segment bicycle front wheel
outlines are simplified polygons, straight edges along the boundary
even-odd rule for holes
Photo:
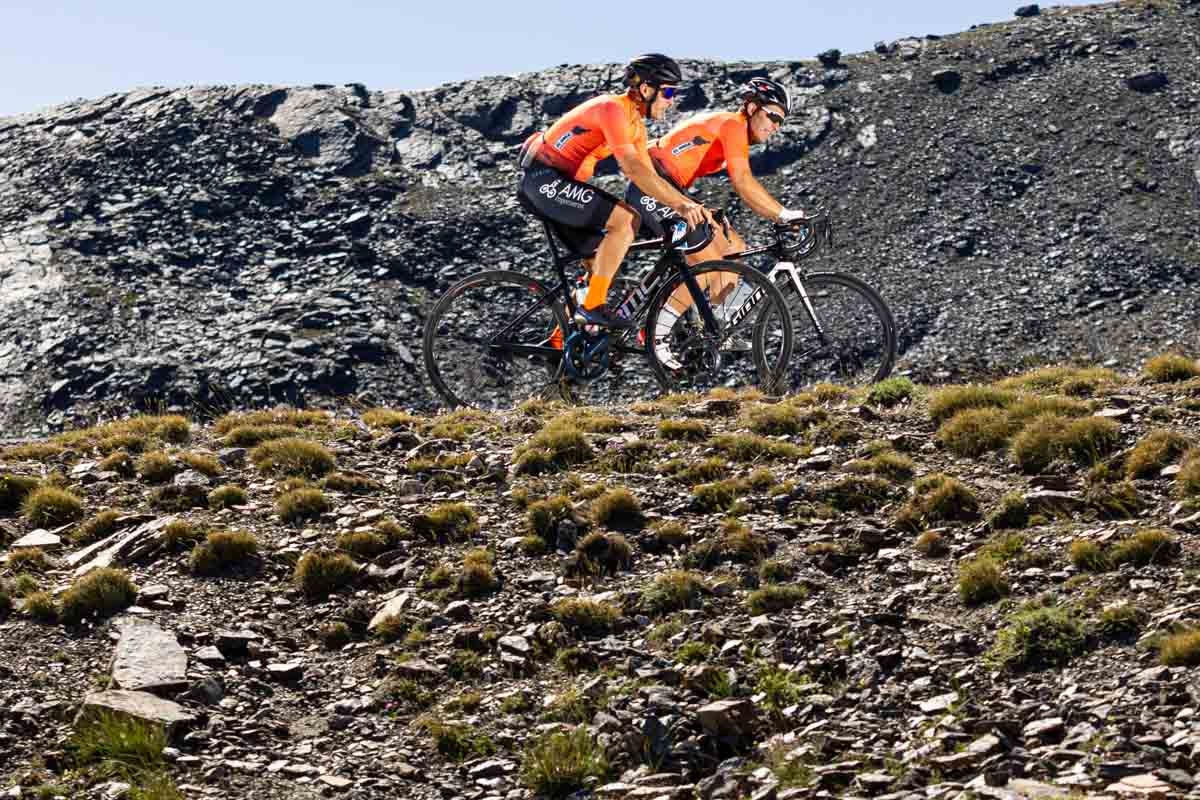
[[[471,276],[450,287],[434,307],[426,322],[423,340],[424,361],[432,384],[449,407],[468,406],[485,410],[508,410],[529,398],[552,392],[557,386],[562,347],[556,345],[554,333],[568,330],[559,299],[534,278],[515,272],[496,269]]]
[[[647,356],[665,390],[676,392],[705,392],[718,387],[757,388],[772,394],[784,388],[792,347],[792,323],[785,300],[770,279],[751,266],[731,261],[713,260],[690,269],[715,317],[717,330],[707,328],[682,276],[676,275],[658,293],[649,305],[645,328]]]
[[[890,374],[896,357],[895,325],[890,310],[875,290],[854,276],[837,273],[815,273],[799,278],[799,287],[787,272],[779,284],[791,311],[795,343],[789,371],[789,389],[799,391],[820,383],[832,383],[852,387],[866,386],[884,379]]]

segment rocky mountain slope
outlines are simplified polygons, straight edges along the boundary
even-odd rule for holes
[[[1199,638],[1200,362],[1169,356],[1135,379],[1100,369],[1044,369],[996,384],[928,389],[897,379],[855,396],[830,385],[783,400],[745,395],[675,396],[621,410],[534,403],[508,414],[426,417],[395,410],[237,412],[202,426],[176,416],[134,417],[0,452],[0,789],[11,798],[481,798],[671,798],[1200,797]]]
[[[618,65],[560,67],[533,74],[461,82],[411,94],[348,86],[143,89],[0,121],[0,431],[34,430],[114,409],[179,407],[199,412],[281,401],[311,403],[337,395],[418,408],[435,404],[418,363],[421,315],[442,286],[479,268],[503,266],[545,274],[541,233],[513,204],[513,145],[582,99],[616,86]],[[902,329],[902,368],[923,379],[992,373],[1023,364],[1081,358],[1133,369],[1150,352],[1197,346],[1199,148],[1197,0],[1132,0],[1097,6],[1055,9],[955,35],[882,43],[871,53],[812,61],[733,64],[689,61],[685,112],[731,105],[740,82],[767,73],[796,87],[801,106],[783,133],[753,158],[770,187],[791,204],[827,203],[837,210],[842,247],[818,266],[861,274],[884,292]],[[718,180],[699,190],[706,202],[728,206],[751,241],[763,231]]]

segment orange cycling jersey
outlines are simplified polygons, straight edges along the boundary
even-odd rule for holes
[[[749,146],[746,116],[740,112],[712,112],[698,115],[680,123],[664,136],[651,144],[649,151],[651,156],[681,188],[688,188],[697,178],[723,170],[729,158],[749,159]]]
[[[535,146],[536,137],[544,137],[536,156],[539,160],[580,181],[586,181],[592,176],[597,162],[609,156],[618,147],[631,143],[644,153],[646,149],[646,129],[641,113],[633,99],[627,95],[600,95],[581,104],[568,112],[543,133],[534,133],[526,142],[526,146]]]

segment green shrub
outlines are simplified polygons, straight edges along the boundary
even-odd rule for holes
[[[52,486],[43,485],[31,491],[25,496],[21,507],[23,516],[31,525],[39,527],[53,527],[79,520],[83,515],[83,505],[79,497],[68,491]]]
[[[673,570],[657,575],[652,582],[641,591],[640,606],[647,614],[659,615],[690,608],[698,601],[705,588],[703,576],[698,573],[686,570]]]
[[[890,497],[893,491],[892,484],[880,478],[871,476],[849,476],[840,479],[818,490],[815,496],[817,500],[839,510],[872,513],[884,504]]]
[[[162,726],[127,715],[104,711],[91,712],[77,725],[70,741],[70,746],[76,762],[80,765],[93,767],[102,775],[134,779],[165,766],[163,751],[167,744],[166,732]]]
[[[1056,415],[1045,415],[1033,419],[1015,436],[1010,444],[1010,451],[1014,461],[1024,473],[1031,474],[1044,471],[1060,453],[1060,438],[1068,421],[1064,418]]]
[[[165,546],[172,551],[177,551],[191,546],[204,537],[200,530],[187,520],[173,520],[162,529],[162,539]]]
[[[1144,626],[1148,618],[1148,614],[1132,603],[1124,602],[1103,608],[1096,628],[1098,633],[1109,639],[1125,639],[1135,637]]]
[[[911,380],[905,377],[892,377],[876,383],[871,387],[867,396],[867,402],[871,405],[876,406],[891,407],[911,399],[916,391],[916,387]]]
[[[749,594],[747,604],[752,614],[759,615],[770,612],[775,612],[790,608],[807,598],[808,593],[804,586],[798,585],[769,584]]]
[[[598,525],[618,530],[639,530],[645,525],[645,517],[638,500],[628,489],[621,487],[609,491],[595,500],[592,506],[592,515]]]
[[[137,464],[137,472],[140,477],[149,483],[156,484],[166,483],[182,470],[166,451],[151,451],[142,455]]]
[[[1176,558],[1180,550],[1179,542],[1169,532],[1159,529],[1144,529],[1138,531],[1135,535],[1114,544],[1110,552],[1111,561],[1117,565],[1129,563],[1139,567],[1154,564],[1168,564]]]
[[[211,491],[208,495],[208,504],[211,509],[217,510],[245,505],[248,499],[247,494],[244,489],[236,485],[226,484]]]
[[[415,534],[431,540],[444,541],[463,541],[479,531],[478,517],[474,509],[464,503],[446,503],[438,506],[428,512],[414,516],[410,523]]]
[[[1022,493],[1018,492],[1009,492],[1002,497],[998,506],[988,518],[988,525],[993,529],[1021,529],[1028,525],[1030,516],[1028,505]]]
[[[1127,478],[1156,478],[1161,470],[1175,461],[1187,451],[1192,444],[1188,438],[1174,431],[1168,430],[1156,430],[1144,437],[1125,458],[1125,474]]]
[[[215,477],[223,473],[224,469],[220,462],[211,456],[199,453],[186,452],[179,455],[179,460],[193,470],[210,478]]]
[[[578,726],[566,731],[555,731],[544,734],[535,740],[523,755],[520,774],[522,784],[539,797],[564,798],[587,786],[592,782],[602,782],[608,774],[608,764],[603,750],[593,739],[586,726]]]
[[[664,420],[658,424],[658,433],[661,438],[671,440],[694,441],[703,441],[709,437],[708,426],[703,422],[699,420],[685,419],[687,420]]]
[[[335,553],[321,550],[306,553],[297,563],[292,576],[294,584],[309,598],[322,598],[352,583],[359,573],[359,565],[348,556],[342,553]]]
[[[1195,361],[1185,356],[1177,354],[1163,354],[1150,359],[1146,364],[1143,370],[1143,377],[1146,381],[1157,383],[1180,382],[1195,378],[1200,376],[1200,365]]]
[[[1112,452],[1120,441],[1120,425],[1115,421],[1100,417],[1085,417],[1073,420],[1065,425],[1059,440],[1058,445],[1063,455],[1072,459],[1078,464],[1089,466],[1094,464]]]
[[[265,472],[279,475],[300,476],[315,478],[323,476],[334,470],[335,462],[332,453],[321,444],[301,438],[279,438],[263,442],[250,451],[250,459],[260,469]]]
[[[842,468],[847,471],[862,474],[872,474],[887,479],[899,481],[905,481],[911,478],[915,471],[914,461],[907,456],[888,450],[874,455],[868,458],[851,461],[844,464]]]
[[[276,499],[276,510],[281,521],[291,523],[304,521],[316,518],[330,510],[329,501],[321,490],[314,488],[305,488],[284,493]]]
[[[36,591],[27,595],[24,599],[22,610],[25,615],[36,621],[49,624],[56,622],[59,618],[59,610],[52,595],[45,591]]]
[[[806,411],[791,403],[782,402],[774,404],[757,404],[748,408],[744,415],[744,425],[755,433],[768,436],[793,435],[801,433],[813,425],[826,420],[829,415],[822,409]]]
[[[986,656],[989,662],[1003,669],[1014,671],[1025,671],[1062,666],[1086,649],[1087,637],[1085,628],[1072,609],[1054,606],[1020,609],[1011,616],[1007,625],[998,632],[995,644]]]
[[[796,570],[795,564],[790,561],[772,559],[763,562],[759,569],[759,582],[765,584],[782,583],[794,577]]]
[[[582,636],[603,636],[613,632],[621,616],[621,610],[610,603],[582,598],[567,598],[558,601],[552,605],[551,610],[555,618],[568,628]]]
[[[1090,411],[1088,404],[1068,397],[1050,395],[1046,396],[1026,396],[1018,398],[1007,409],[1007,417],[1015,429],[1030,420],[1047,414],[1069,418],[1076,418],[1088,415]]]
[[[338,536],[336,544],[338,549],[344,551],[354,557],[366,560],[374,558],[390,549],[390,545],[386,536],[370,531],[355,531],[342,533]]]
[[[1160,642],[1160,659],[1163,664],[1169,666],[1193,666],[1200,665],[1200,630],[1192,629],[1187,629],[1169,635]]]
[[[1069,545],[1068,556],[1071,563],[1079,569],[1088,572],[1098,572],[1105,571],[1111,568],[1112,564],[1111,560],[1101,545],[1091,540],[1083,539],[1076,539]]]
[[[251,533],[238,531],[214,531],[208,533],[204,542],[195,546],[190,557],[190,568],[193,573],[199,575],[213,575],[232,566],[236,566],[258,554],[258,541]]]
[[[464,724],[444,722],[430,717],[423,717],[414,723],[415,727],[424,730],[430,735],[439,754],[450,760],[457,762],[470,758],[487,756],[495,752],[495,745],[486,734],[479,732]]]
[[[777,713],[788,707],[799,703],[803,697],[803,683],[796,674],[788,671],[775,664],[767,664],[761,671],[754,687],[754,693],[763,695],[762,706],[772,712]]]
[[[376,407],[365,411],[362,416],[363,422],[372,429],[379,429],[392,430],[404,428],[411,429],[418,423],[420,418],[406,411],[389,408]]]
[[[39,486],[39,480],[33,477],[9,474],[2,474],[0,478],[0,512],[5,514],[15,512],[21,507],[27,496]]]
[[[1012,393],[987,385],[970,384],[948,386],[933,392],[929,399],[929,412],[931,420],[938,425],[965,410],[984,408],[1005,408],[1015,399]]]
[[[697,462],[691,462],[681,459],[666,462],[659,467],[659,472],[669,475],[676,481],[684,485],[693,486],[700,483],[712,482],[726,479],[729,475],[729,466],[725,459],[718,457],[710,457]]]
[[[1008,416],[1002,408],[987,407],[963,410],[944,422],[938,430],[936,436],[939,443],[946,449],[960,456],[974,458],[1003,448],[1011,432],[1011,424]]]
[[[1100,388],[1117,382],[1118,378],[1116,373],[1108,369],[1092,367],[1074,367],[1063,365],[1053,365],[1039,368],[1017,376],[999,381],[998,386],[1003,389],[1042,392],[1059,392],[1073,397],[1091,396]]]
[[[752,462],[765,459],[770,460],[786,459],[793,460],[803,458],[806,454],[805,450],[791,443],[768,438],[759,435],[742,433],[726,433],[712,437],[709,441],[710,445],[736,462]]]
[[[138,590],[124,570],[112,568],[98,568],[75,580],[71,587],[62,596],[60,606],[60,619],[64,624],[73,625],[90,618],[105,618],[123,610],[135,602]]]
[[[1175,492],[1179,497],[1186,499],[1200,497],[1200,449],[1191,449],[1185,457],[1181,465],[1181,469],[1176,477]]]
[[[76,528],[71,535],[72,541],[77,544],[89,544],[100,540],[109,536],[116,531],[116,523],[120,516],[118,512],[111,510],[106,510],[100,512]]]
[[[514,471],[518,474],[540,474],[564,470],[571,466],[589,461],[594,457],[594,451],[581,430],[555,418],[514,451]]]
[[[739,479],[728,479],[699,485],[692,488],[693,504],[696,510],[703,513],[710,513],[718,511],[728,511],[734,504],[739,496],[747,492],[749,488],[745,482]]]
[[[978,605],[997,600],[1008,594],[1009,586],[995,560],[985,557],[979,557],[965,563],[960,567],[958,583],[958,594],[963,603],[967,605]]]
[[[578,541],[576,548],[576,558],[573,566],[567,571],[585,575],[599,575],[614,574],[622,570],[629,570],[632,566],[632,549],[622,534],[594,531]]]
[[[11,553],[5,566],[12,572],[35,572],[40,573],[46,571],[50,565],[45,553],[41,548],[23,548]]]
[[[351,494],[368,494],[379,490],[383,487],[380,482],[366,476],[349,473],[337,472],[324,477],[323,485],[327,490]]]
[[[297,426],[278,424],[269,425],[243,425],[230,429],[224,438],[225,443],[234,447],[254,447],[268,441],[286,438],[299,438],[303,436],[303,430]]]

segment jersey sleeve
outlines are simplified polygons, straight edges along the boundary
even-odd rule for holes
[[[620,102],[614,101],[600,104],[595,110],[597,127],[602,131],[604,138],[604,146],[610,153],[622,146],[633,143],[624,109]]]
[[[725,154],[726,170],[731,180],[738,178],[745,172],[749,172],[749,142],[744,118],[734,117],[723,123],[719,129],[718,134]]]

